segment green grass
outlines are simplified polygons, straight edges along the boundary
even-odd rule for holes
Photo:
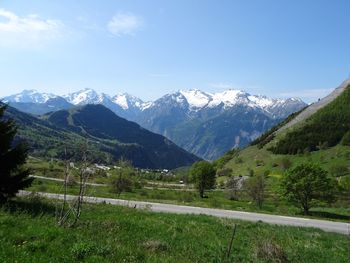
[[[111,198],[117,198],[129,200],[136,200],[156,202],[176,204],[203,207],[217,208],[233,210],[258,212],[294,216],[304,216],[299,208],[293,206],[282,200],[278,199],[275,195],[267,193],[267,198],[261,209],[260,209],[244,195],[240,201],[229,200],[226,192],[219,190],[206,192],[209,198],[200,198],[196,191],[183,191],[168,189],[169,190],[157,189],[135,189],[131,192],[124,192],[119,196],[111,191],[109,187],[95,186],[88,186],[86,195],[93,196]],[[344,221],[350,221],[350,206],[334,206],[332,207],[316,207],[311,210],[311,217],[316,218]],[[32,186],[27,190],[40,192],[63,193],[63,188],[62,183],[47,180],[35,179]],[[71,186],[68,190],[68,194],[78,194],[78,186]]]
[[[55,204],[51,201],[40,201],[35,198],[31,200],[21,199],[11,203],[7,208],[0,208],[0,256],[1,262],[141,262],[281,262],[308,262],[327,263],[332,262],[343,263],[348,262],[350,255],[350,240],[348,236],[329,233],[320,230],[269,225],[262,223],[253,223],[195,215],[178,215],[152,212],[108,205],[84,205],[81,219],[75,228],[66,228],[57,226],[55,222]],[[237,224],[237,229],[234,241],[232,254],[228,260],[223,261],[232,233],[233,224]]]
[[[323,168],[330,172],[332,166],[342,165],[350,167],[350,147],[338,145],[321,151],[317,151],[301,155],[286,155],[274,154],[264,148],[258,150],[257,146],[251,146],[246,148],[239,152],[238,156],[230,160],[225,166],[232,169],[234,175],[248,175],[248,170],[251,169],[256,173],[263,173],[267,171],[274,175],[283,175],[283,169],[280,162],[284,159],[289,159],[293,166],[308,161],[318,163]],[[260,161],[263,165],[258,165]]]

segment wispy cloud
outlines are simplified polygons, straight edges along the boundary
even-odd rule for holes
[[[28,48],[41,46],[45,44],[50,41],[54,40],[61,37],[63,33],[64,24],[60,20],[46,19],[41,18],[36,14],[32,14],[25,16],[20,16],[10,11],[4,9],[0,9],[0,46],[12,47],[19,48]]]
[[[133,36],[139,30],[144,26],[144,22],[142,18],[131,13],[126,13],[120,12],[113,16],[112,18],[107,25],[107,28],[110,33],[116,36],[121,36],[126,35]]]

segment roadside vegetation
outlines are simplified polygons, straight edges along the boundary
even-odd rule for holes
[[[89,179],[89,183],[95,183],[99,185],[87,185],[86,195],[93,196],[134,200],[140,200],[185,205],[205,207],[259,212],[295,216],[304,216],[303,211],[298,204],[289,202],[282,194],[281,183],[281,178],[269,175],[238,176],[227,174],[220,176],[216,175],[216,188],[205,192],[206,198],[201,198],[196,185],[191,183],[190,178],[181,171],[179,175],[172,171],[164,173],[158,171],[150,172],[142,172],[129,166],[122,167],[122,163],[107,171],[99,169]],[[347,195],[339,190],[336,195],[337,200],[331,204],[324,202],[314,202],[308,216],[317,218],[344,221],[350,220],[350,209]],[[63,193],[63,183],[46,179],[36,178],[28,190],[36,192],[42,192]],[[75,164],[76,169],[71,169],[72,176],[69,182],[67,193],[77,195],[79,191],[77,168],[78,164]],[[48,169],[49,162],[31,159],[28,165],[39,170],[37,175],[42,175],[42,171]],[[62,165],[60,161],[53,161],[51,177],[62,178]],[[188,184],[181,183],[183,178],[190,180]]]

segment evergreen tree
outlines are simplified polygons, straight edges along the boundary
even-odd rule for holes
[[[23,143],[14,143],[14,138],[17,132],[17,129],[13,120],[9,120],[5,119],[4,114],[6,110],[6,105],[0,105],[0,203],[4,203],[10,198],[16,195],[19,190],[31,185],[33,179],[28,177],[29,175],[29,170],[22,167],[25,162],[28,154],[27,146]]]

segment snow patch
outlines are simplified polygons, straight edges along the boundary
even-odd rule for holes
[[[125,94],[120,94],[122,95],[117,95],[113,98],[113,102],[118,105],[123,109],[125,110],[129,109],[128,99],[127,98]]]

